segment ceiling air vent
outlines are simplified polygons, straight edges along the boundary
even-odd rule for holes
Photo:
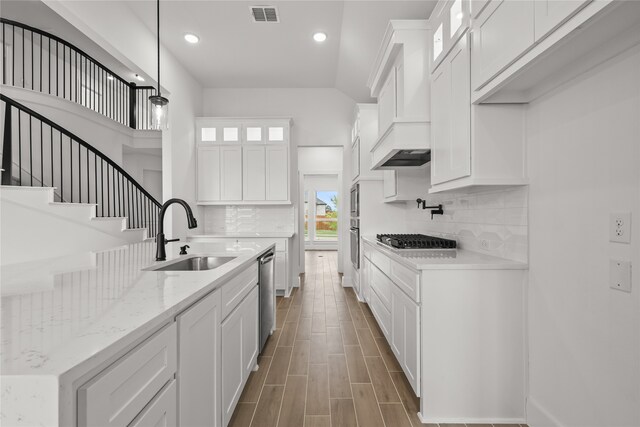
[[[279,23],[279,18],[276,6],[250,6],[252,22],[258,22]]]

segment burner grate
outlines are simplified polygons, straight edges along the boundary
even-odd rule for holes
[[[418,234],[379,234],[376,236],[378,241],[391,247],[398,249],[455,249],[457,246],[455,240],[445,239],[437,237]]]

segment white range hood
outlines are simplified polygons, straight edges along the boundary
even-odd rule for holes
[[[392,20],[390,21],[368,82],[373,97],[378,99],[378,140],[372,149],[371,169],[380,170],[422,166],[430,160],[430,94],[429,35],[431,30],[427,20]]]

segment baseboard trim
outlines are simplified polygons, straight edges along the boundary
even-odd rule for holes
[[[417,412],[418,417],[423,424],[526,424],[526,420],[523,418],[457,418],[425,417],[419,412]]]
[[[527,412],[527,424],[531,427],[565,427],[562,423],[533,398],[528,397],[526,406]]]

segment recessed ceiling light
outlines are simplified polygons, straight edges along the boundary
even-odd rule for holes
[[[141,76],[139,74],[135,74],[135,78],[139,81],[145,81],[145,79]]]
[[[317,42],[323,42],[327,39],[327,35],[325,33],[321,32],[318,32],[313,35],[313,39]]]
[[[188,33],[184,35],[184,38],[188,43],[195,44],[199,42],[199,38],[197,35],[190,33]]]

